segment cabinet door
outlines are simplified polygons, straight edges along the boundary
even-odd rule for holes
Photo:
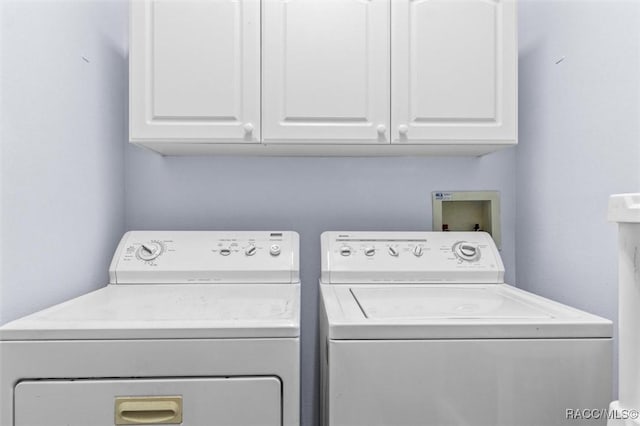
[[[260,142],[260,0],[143,0],[131,2],[130,81],[130,139],[134,141],[155,140],[170,140],[237,142]]]
[[[514,0],[392,0],[392,143],[405,143],[515,143],[517,111],[516,89],[517,59],[516,24],[516,8]]]
[[[263,59],[263,98],[262,102],[263,138],[266,143],[389,143],[388,132],[390,121],[389,77],[390,11],[389,0],[268,0],[263,3],[262,39]]]

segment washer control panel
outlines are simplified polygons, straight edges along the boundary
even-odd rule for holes
[[[130,231],[124,235],[116,251],[110,267],[110,283],[115,284],[176,283],[299,283],[299,238],[296,232],[224,231]]]
[[[445,282],[460,283],[502,283],[504,278],[504,267],[497,248],[490,235],[484,232],[324,232],[321,237],[322,251],[322,282],[338,284],[345,283],[441,283]]]

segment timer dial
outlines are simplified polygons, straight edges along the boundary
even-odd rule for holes
[[[473,261],[477,260],[480,256],[480,250],[478,246],[474,244],[464,241],[462,241],[455,244],[453,248],[454,254],[460,259],[467,261]]]
[[[136,252],[136,256],[141,260],[146,261],[151,261],[155,259],[161,255],[164,250],[163,244],[158,241],[149,241],[151,242],[142,243]]]

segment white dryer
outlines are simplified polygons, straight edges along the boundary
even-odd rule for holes
[[[482,232],[327,232],[322,235],[322,264],[320,314],[322,406],[323,424],[333,426],[548,426],[585,424],[572,418],[572,409],[606,409],[612,395],[612,322],[523,291],[503,282],[504,268],[497,249],[490,236]],[[599,424],[591,419],[589,425]]]
[[[299,238],[295,232],[159,232],[145,231],[125,233],[116,251],[110,269],[110,284],[96,291],[7,324],[0,328],[0,383],[1,399],[0,424],[18,426],[100,426],[142,424],[255,426],[299,425]]]

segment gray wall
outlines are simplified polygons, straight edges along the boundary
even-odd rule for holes
[[[520,287],[612,319],[617,319],[617,228],[606,221],[608,196],[613,193],[640,192],[640,1],[579,2],[575,1],[529,1],[520,3],[519,144],[517,148],[516,247],[517,279]]]
[[[126,2],[72,1],[3,1],[0,24],[1,88],[1,213],[0,230],[2,247],[0,297],[0,323],[7,321],[96,288],[107,283],[107,268],[116,243],[124,230],[124,150],[127,89],[126,46]]]

